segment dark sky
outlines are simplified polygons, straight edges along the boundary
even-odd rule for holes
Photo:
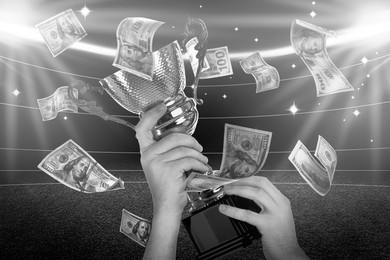
[[[22,14],[24,25],[33,28],[37,24],[67,9],[74,10],[88,34],[81,42],[116,49],[116,27],[125,17],[144,17],[165,22],[154,35],[153,51],[175,40],[181,41],[187,17],[199,17],[206,23],[209,33],[208,48],[228,46],[234,74],[230,76],[200,81],[199,94],[205,103],[198,107],[200,118],[197,129],[194,135],[204,147],[206,152],[222,152],[224,123],[229,123],[273,132],[271,151],[291,151],[299,138],[310,150],[314,150],[318,135],[323,135],[336,150],[361,148],[366,149],[390,147],[388,112],[390,96],[388,75],[389,69],[388,61],[390,37],[388,32],[335,45],[327,49],[330,57],[356,90],[354,91],[317,98],[314,81],[302,60],[295,54],[270,57],[264,57],[265,61],[277,69],[281,79],[280,88],[262,93],[256,93],[255,79],[242,71],[239,61],[255,51],[266,51],[290,46],[290,29],[293,19],[300,19],[342,33],[361,24],[370,25],[385,22],[378,14],[390,9],[390,1],[314,1],[303,0],[295,1],[282,0],[204,1],[153,1],[149,0],[117,1],[19,1],[0,1],[1,12]],[[71,138],[88,151],[139,151],[135,135],[130,129],[89,115],[61,113],[52,121],[42,122],[36,100],[51,95],[57,88],[69,84],[67,73],[78,74],[79,78],[93,85],[99,84],[95,78],[103,78],[119,70],[112,66],[113,57],[69,49],[54,59],[43,42],[31,42],[16,34],[0,34],[0,134],[0,148],[37,149],[53,149]],[[125,119],[137,123],[137,116],[121,108],[106,93],[102,96],[92,94],[83,96],[84,99],[95,99],[110,114],[135,117]],[[84,19],[78,11],[85,4],[93,12]],[[389,163],[381,158],[373,168],[389,169]],[[187,85],[192,84],[193,76],[186,61]],[[300,110],[294,117],[288,110],[294,102]],[[365,56],[370,60],[364,67],[360,60]],[[21,93],[17,98],[10,92],[19,89]],[[351,113],[357,108],[361,114],[356,117]],[[317,14],[313,19],[309,14],[313,11]],[[192,96],[191,89],[186,89],[188,96]],[[4,22],[5,16],[1,14],[0,21]],[[43,68],[60,71],[55,72]]]

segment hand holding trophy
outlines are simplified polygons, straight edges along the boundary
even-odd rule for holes
[[[175,41],[152,53],[153,59],[153,72],[150,80],[132,73],[125,70],[120,70],[99,81],[103,88],[117,103],[130,112],[137,114],[141,117],[140,123],[136,126],[120,118],[107,114],[93,101],[78,100],[76,104],[81,108],[89,113],[97,115],[106,120],[110,120],[127,126],[137,131],[137,137],[140,142],[141,160],[151,190],[162,192],[152,192],[155,213],[159,215],[162,209],[175,213],[172,219],[176,220],[182,214],[176,214],[184,208],[186,198],[184,190],[180,193],[180,199],[177,204],[180,208],[162,206],[161,199],[170,198],[175,189],[168,189],[172,192],[166,193],[166,184],[170,187],[177,187],[177,182],[185,181],[185,173],[193,171],[211,174],[211,170],[206,164],[208,159],[201,155],[201,147],[190,135],[194,133],[199,116],[196,106],[204,101],[197,99],[197,87],[204,62],[208,32],[205,24],[199,19],[189,19],[185,31],[184,47],[188,40],[197,37],[199,43],[194,47],[197,51],[198,66],[193,86],[193,98],[187,97],[184,93],[186,82],[184,64],[179,44]],[[220,256],[249,244],[255,238],[261,237],[255,227],[240,221],[232,219],[218,212],[218,204],[223,203],[257,211],[261,209],[251,201],[240,197],[225,196],[222,186],[201,192],[197,192],[188,196],[192,206],[191,216],[183,220],[188,232],[197,249],[199,258]],[[173,155],[167,150],[161,150],[159,157],[151,153],[148,147],[155,147],[152,150],[171,145],[178,146],[177,142],[190,143],[190,154],[173,153],[182,156],[188,156],[195,160],[195,166],[189,168],[187,164],[181,166],[184,171],[177,175],[176,182],[170,183],[171,177],[163,174],[157,176],[146,172],[153,172],[148,162],[156,162],[156,157],[162,170],[172,164],[170,160],[164,161],[163,159]],[[69,87],[70,96],[72,96],[73,88],[77,88],[81,94],[81,89],[94,90],[89,85],[82,82],[76,82]],[[154,122],[150,127],[147,138],[140,133],[144,130],[145,122]],[[159,118],[154,121],[143,117],[148,117],[157,110]],[[161,239],[155,238],[151,235],[149,243],[153,248],[154,241],[161,244]],[[222,236],[227,239],[207,240],[212,235],[218,237]],[[155,228],[163,225],[153,223],[154,230],[159,233]],[[202,219],[209,223],[207,227],[202,225]],[[156,221],[163,221],[164,217],[157,217]],[[167,238],[164,243],[171,241]],[[173,225],[172,221],[167,221]]]

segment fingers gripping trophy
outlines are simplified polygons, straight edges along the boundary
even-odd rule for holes
[[[182,44],[184,50],[188,41],[197,36],[198,43],[195,47],[197,54],[198,64],[193,85],[193,98],[187,97],[184,93],[186,81],[184,64],[180,47],[177,40],[152,53],[146,53],[145,56],[153,55],[153,72],[147,77],[143,77],[122,69],[100,80],[101,87],[94,87],[80,80],[72,80],[67,92],[78,107],[89,113],[126,126],[135,130],[135,125],[118,117],[105,113],[101,107],[97,106],[95,101],[89,101],[78,99],[73,95],[75,87],[81,94],[89,90],[93,91],[106,92],[121,106],[130,112],[137,114],[141,117],[149,109],[161,102],[165,104],[167,108],[166,112],[152,129],[154,139],[159,140],[173,132],[179,131],[190,135],[194,133],[199,117],[196,106],[204,102],[197,98],[197,88],[201,72],[205,63],[206,47],[208,34],[206,26],[202,20],[190,18],[185,27],[184,38]],[[214,189],[206,190],[202,192],[188,193],[188,198],[191,204],[190,216],[184,219],[183,222],[198,252],[197,259],[207,259],[222,255],[247,245],[254,239],[260,236],[256,228],[245,223],[227,217],[219,213],[217,209],[218,203],[241,206],[243,208],[256,211],[260,210],[256,204],[239,197],[225,196],[222,185]],[[219,238],[211,242],[210,237]],[[121,37],[121,42],[125,41]],[[207,172],[206,175],[213,173]]]

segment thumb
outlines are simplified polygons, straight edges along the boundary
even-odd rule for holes
[[[136,137],[139,143],[141,153],[146,147],[147,147],[154,143],[153,135],[151,131],[158,121],[164,114],[165,113],[167,108],[166,107],[163,103],[160,103],[150,109],[144,113],[135,128],[136,133]]]

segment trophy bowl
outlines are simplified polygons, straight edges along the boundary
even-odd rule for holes
[[[167,112],[158,122],[153,130],[154,139],[158,140],[169,134],[174,127],[181,126],[186,134],[193,134],[199,118],[199,114],[196,107],[196,101],[192,98],[188,98],[183,91],[186,86],[186,81],[184,63],[180,47],[176,40],[158,50],[153,52],[154,66],[152,80],[148,80],[128,72],[124,70],[120,70],[109,76],[99,81],[107,93],[120,105],[128,111],[141,116],[149,109],[159,103],[164,102],[167,107]]]

